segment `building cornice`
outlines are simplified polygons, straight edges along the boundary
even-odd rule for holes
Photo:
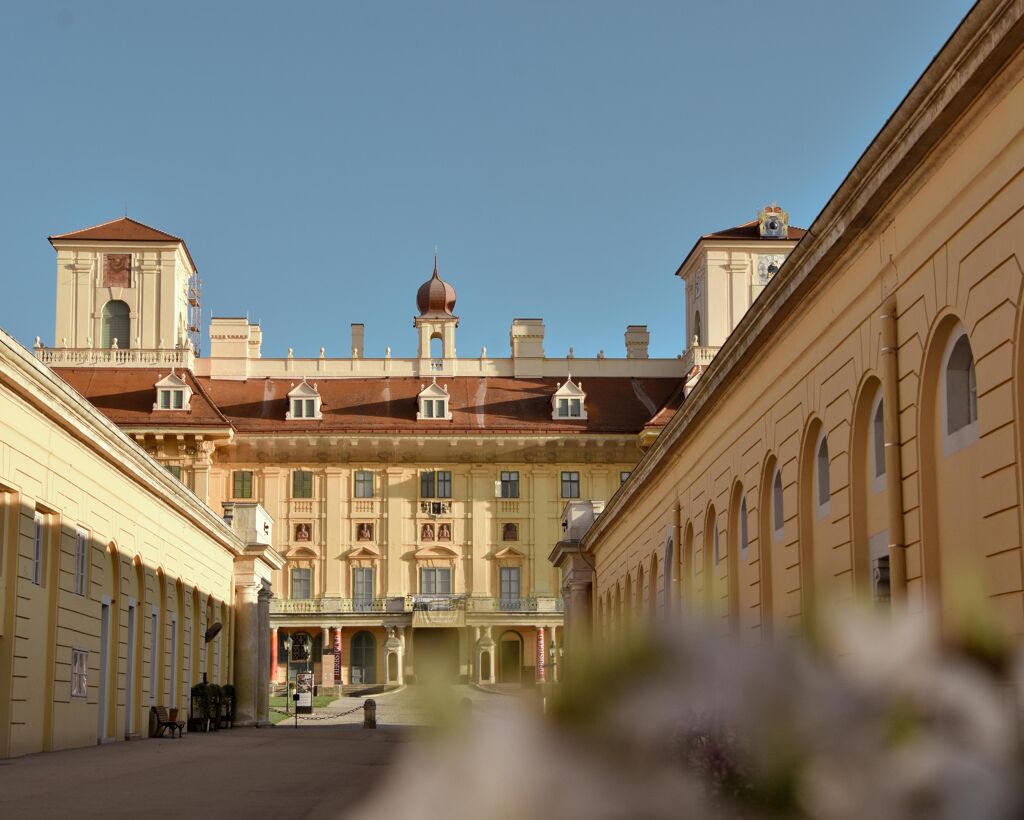
[[[115,425],[48,368],[36,361],[32,354],[5,332],[0,329],[0,383],[55,423],[113,467],[182,515],[234,556],[245,553],[245,545],[224,521]]]
[[[757,353],[799,304],[836,269],[837,262],[857,249],[868,226],[888,218],[887,206],[910,182],[931,154],[1024,44],[1024,0],[980,0],[961,23],[869,145],[765,290],[749,309],[685,401],[584,538],[583,547],[596,552],[601,538],[628,504],[646,489],[646,482],[684,442],[693,427],[715,406]]]

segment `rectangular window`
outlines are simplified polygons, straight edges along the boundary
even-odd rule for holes
[[[451,594],[451,572],[450,568],[420,568],[420,594],[427,594],[446,595]]]
[[[354,485],[354,493],[356,498],[374,498],[374,477],[373,472],[364,470],[358,470],[355,472]]]
[[[421,498],[451,498],[452,492],[452,475],[450,471],[429,471],[421,473],[421,487],[420,494]]]
[[[625,483],[632,473],[628,471],[621,471],[620,474],[620,485]]]
[[[233,497],[237,499],[251,499],[253,496],[253,475],[252,471],[233,471]]]
[[[500,475],[501,479],[501,497],[507,499],[516,499],[520,498],[520,479],[518,471],[502,471]]]
[[[579,472],[572,471],[572,472],[565,471],[561,473],[561,498],[566,499],[578,499],[580,496],[580,479]]]
[[[569,403],[569,415],[572,417],[580,417],[581,413],[581,399],[571,399]]]
[[[173,404],[172,403],[173,409],[183,409],[184,390],[175,390],[170,392],[172,392]]]
[[[500,598],[502,603],[518,602],[520,598],[520,567],[499,567],[500,585]]]
[[[34,518],[33,545],[32,572],[32,583],[38,586],[42,586],[43,570],[43,557],[45,526],[45,519],[42,513],[36,512]]]
[[[87,698],[88,692],[87,678],[88,670],[88,652],[83,650],[76,649],[72,649],[71,656],[71,690],[70,694],[72,698],[81,699]]]
[[[178,480],[181,481],[182,479],[182,467],[177,465],[167,465],[166,468],[168,472]]]
[[[357,611],[365,611],[372,608],[374,597],[374,573],[373,568],[358,567],[353,569],[353,608]]]
[[[311,592],[311,576],[312,570],[309,568],[296,568],[291,570],[291,597],[294,599],[308,599],[312,597]]]
[[[160,409],[170,409],[171,404],[170,399],[170,390],[160,390]]]
[[[313,497],[313,476],[312,472],[303,470],[297,470],[293,472],[293,498],[300,499],[308,499]]]
[[[558,401],[558,415],[564,417],[569,416],[569,400],[565,398],[560,398]]]
[[[76,531],[75,548],[74,579],[74,592],[79,595],[84,596],[86,593],[88,548],[88,534],[81,530]]]

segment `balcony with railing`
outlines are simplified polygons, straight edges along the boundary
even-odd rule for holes
[[[682,357],[684,372],[688,373],[695,367],[706,367],[709,365],[720,348],[718,347],[690,345],[684,352]]]
[[[499,614],[503,613],[522,614],[555,614],[563,612],[563,599],[556,596],[536,596],[517,598],[470,596],[463,594],[413,594],[405,596],[394,596],[369,599],[328,596],[306,599],[275,598],[270,601],[270,614],[277,616],[319,616],[364,615],[368,613],[386,614],[421,613],[442,613]],[[425,615],[423,619],[430,620],[431,616]]]
[[[190,347],[163,349],[135,348],[50,348],[37,344],[35,348],[35,357],[45,365],[60,367],[87,367],[91,366],[104,367],[114,366],[125,367],[159,367],[163,366],[190,369],[194,367],[195,354]]]

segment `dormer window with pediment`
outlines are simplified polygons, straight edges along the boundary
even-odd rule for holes
[[[418,404],[417,420],[451,420],[450,399],[447,386],[438,385],[436,379],[430,384],[423,388],[417,396]]]
[[[316,385],[310,385],[304,378],[301,383],[294,387],[288,394],[289,410],[286,414],[286,420],[317,420],[322,419],[321,411],[322,407],[321,398]]]
[[[570,376],[564,384],[558,384],[552,399],[552,419],[559,420],[587,420],[587,415],[585,404],[586,395],[583,390],[581,383],[575,383]]]
[[[156,400],[153,406],[153,411],[189,411],[192,391],[186,382],[172,370],[167,376],[161,379],[155,384],[156,394]]]

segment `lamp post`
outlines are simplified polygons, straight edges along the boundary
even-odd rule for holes
[[[292,640],[290,635],[288,635],[284,638],[283,644],[286,654],[286,694],[285,698],[286,702],[286,714],[290,713],[290,654],[292,646]]]
[[[556,645],[553,640],[548,650],[551,660],[548,665],[551,670],[551,684],[556,683],[561,659],[564,655],[564,648]]]

